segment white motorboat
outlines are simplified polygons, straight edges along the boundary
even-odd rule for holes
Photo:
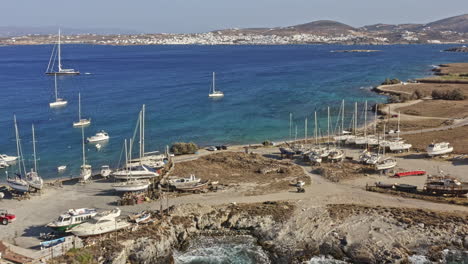
[[[57,46],[54,46],[52,52],[46,72],[47,75],[78,75],[81,73],[80,72],[73,69],[66,69],[62,68],[61,55],[61,33],[59,28],[58,37],[58,41]],[[55,61],[57,58],[57,69],[55,69]]]
[[[117,179],[125,179],[129,178],[138,179],[145,179],[152,178],[160,176],[159,175],[155,170],[145,165],[139,165],[141,166],[131,167],[127,168],[118,170],[113,172],[112,175]]]
[[[86,164],[85,147],[84,136],[84,129],[82,126],[82,159],[83,163],[80,168],[80,176],[82,181],[85,182],[92,176],[92,166],[88,164]]]
[[[57,77],[56,75],[54,76],[55,80],[55,101],[48,104],[52,108],[62,107],[67,105],[67,101],[62,98],[59,98],[58,95],[57,81]]]
[[[109,139],[109,137],[108,133],[102,130],[101,131],[97,133],[93,136],[87,138],[87,142],[90,143],[98,142],[103,141],[105,141]]]
[[[129,227],[130,223],[124,220],[119,220],[116,218],[120,216],[121,211],[119,208],[115,208],[115,209],[97,214],[87,222],[81,224],[77,226],[70,229],[69,230],[71,233],[77,236],[84,237],[98,235],[107,233],[123,229]]]
[[[100,173],[102,177],[107,178],[111,175],[112,171],[108,165],[104,165],[101,167],[101,171]]]
[[[0,169],[6,168],[9,167],[9,164],[3,160],[0,160]]]
[[[401,142],[395,142],[391,144],[390,145],[389,147],[390,151],[407,151],[411,149],[412,145],[412,144]]]
[[[316,153],[313,153],[309,155],[309,158],[311,162],[316,163],[321,163],[322,161],[322,157],[319,157],[321,156],[314,154]]]
[[[68,231],[68,229],[72,228],[78,225],[87,221],[93,217],[97,214],[97,209],[81,208],[79,209],[70,209],[66,212],[62,214],[54,221],[46,225],[46,226],[62,232]]]
[[[4,154],[0,154],[0,160],[5,162],[7,163],[14,162],[19,158],[16,156],[11,156]]]
[[[384,170],[394,168],[397,164],[397,163],[396,159],[392,158],[385,158],[385,159],[378,161],[375,165],[375,169],[378,170]]]
[[[429,145],[426,149],[428,155],[431,156],[442,155],[447,154],[453,152],[453,147],[447,142],[441,142],[439,143],[433,143]]]
[[[149,180],[145,179],[135,180],[132,180],[134,179],[126,181],[117,183],[112,185],[113,188],[118,192],[133,192],[142,191],[147,190],[150,184]]]
[[[169,185],[176,187],[179,187],[188,185],[192,185],[200,182],[202,180],[199,178],[195,178],[197,177],[193,174],[191,174],[189,178],[183,178],[169,179],[168,181]]]
[[[73,127],[80,127],[87,126],[91,124],[91,119],[82,118],[81,115],[81,95],[79,92],[79,118],[77,122],[73,122]]]
[[[102,148],[102,145],[98,143],[98,144],[95,145],[96,149],[99,150]]]
[[[57,171],[60,172],[62,172],[66,170],[67,168],[67,166],[66,165],[62,165],[58,167],[57,166]]]
[[[30,187],[40,190],[43,188],[43,179],[39,176],[37,168],[36,146],[34,124],[32,126],[33,146],[34,167],[34,169],[30,169],[32,170],[26,174],[26,178],[25,180],[29,183]]]
[[[209,97],[223,97],[224,95],[224,93],[223,92],[218,90],[218,91],[216,90],[215,79],[215,72],[213,72],[212,79],[212,85],[210,90]]]

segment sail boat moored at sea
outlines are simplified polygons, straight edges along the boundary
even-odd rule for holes
[[[47,75],[78,75],[81,73],[80,72],[73,69],[66,69],[62,68],[61,53],[61,33],[59,28],[58,38],[58,42],[56,46],[54,45],[52,52],[46,72]],[[57,59],[57,69],[55,69],[55,62]]]

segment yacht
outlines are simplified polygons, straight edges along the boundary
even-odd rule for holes
[[[218,91],[216,90],[215,79],[215,72],[213,72],[212,79],[212,85],[210,90],[209,97],[223,97],[224,95],[224,93],[223,92],[218,90]]]
[[[34,168],[35,169],[31,169],[31,171],[26,174],[26,181],[29,183],[30,187],[40,190],[43,188],[43,180],[39,175],[37,171],[37,166],[36,149],[35,132],[34,125],[32,125],[33,146]]]
[[[87,142],[90,143],[96,142],[105,141],[109,139],[109,137],[108,133],[102,130],[95,135],[87,138]]]
[[[127,181],[117,183],[112,185],[113,188],[118,192],[133,192],[142,191],[147,190],[150,184],[149,180],[145,179],[136,180],[132,179]]]
[[[145,165],[139,165],[139,166],[124,168],[126,169],[121,169],[113,172],[112,175],[117,179],[124,179],[124,180],[129,178],[132,179],[145,179],[152,178],[160,176],[159,175],[155,170]]]
[[[96,209],[81,208],[79,209],[70,209],[65,213],[61,214],[58,219],[46,225],[46,226],[54,229],[58,231],[64,232],[71,228],[72,228],[94,217],[97,213]]]
[[[433,143],[429,145],[426,149],[428,155],[431,156],[442,155],[450,153],[453,151],[453,147],[447,142],[442,142],[440,143]]]
[[[115,208],[115,209],[97,214],[87,222],[79,225],[68,230],[76,236],[85,237],[103,234],[123,229],[128,227],[132,224],[124,220],[119,220],[116,218],[120,216],[121,211],[119,208]]]
[[[107,178],[111,175],[112,171],[108,165],[104,165],[101,167],[101,171],[100,173],[102,177]]]
[[[63,99],[58,97],[57,84],[57,77],[55,74],[55,101],[50,103],[49,104],[50,108],[52,108],[63,107],[63,106],[67,105],[67,101]]]
[[[0,160],[5,161],[7,163],[13,162],[17,160],[19,158],[16,156],[11,156],[4,154],[0,154]]]
[[[29,190],[29,183],[23,179],[23,176],[25,172],[24,160],[22,158],[22,148],[21,148],[19,132],[17,123],[15,114],[14,116],[14,125],[16,141],[17,153],[18,161],[17,163],[18,167],[18,171],[19,172],[15,173],[15,177],[9,177],[8,172],[6,172],[7,176],[7,184],[13,189],[19,192],[28,192]]]
[[[196,178],[195,175],[191,174],[189,178],[182,178],[172,179],[168,180],[169,185],[171,185],[175,187],[178,187],[188,185],[192,185],[196,183],[198,183],[202,180],[200,178]]]
[[[91,124],[91,119],[82,118],[81,115],[81,95],[79,92],[79,118],[77,122],[73,122],[73,127],[81,127],[86,126]]]
[[[80,72],[73,69],[66,69],[62,68],[61,53],[61,32],[59,28],[58,37],[58,43],[55,47],[54,45],[52,52],[46,72],[47,75],[78,75],[81,73]],[[57,60],[57,69],[54,69],[55,64],[55,60]]]

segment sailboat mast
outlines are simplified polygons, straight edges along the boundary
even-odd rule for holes
[[[216,87],[215,82],[215,72],[213,72],[212,77],[212,82],[213,90],[213,94],[215,91],[215,85]]]
[[[308,133],[307,135],[308,130],[307,132],[308,126],[308,120],[306,116],[305,121],[305,133],[304,131],[305,135],[305,143],[307,143],[307,139]]]
[[[82,152],[83,166],[87,165],[86,164],[85,149],[84,133],[84,128],[82,125],[81,129],[82,135]]]
[[[357,106],[357,102],[355,102],[355,106],[354,121],[354,132],[355,136],[357,132],[357,123],[358,115]]]
[[[58,99],[58,93],[57,88],[58,90],[57,85],[57,74],[54,74],[55,86],[55,100],[57,103]]]
[[[314,132],[315,142],[316,145],[318,143],[317,132],[318,127],[316,126],[318,126],[317,123],[317,113],[315,110],[314,114],[315,122]]]
[[[61,58],[61,31],[59,28],[58,41],[58,65],[59,73],[62,69]]]
[[[142,129],[143,127],[142,132],[142,156],[145,156],[145,104],[143,104],[142,111]]]
[[[81,95],[79,92],[79,121],[81,121]]]
[[[128,156],[127,143],[127,139],[124,139],[124,143],[125,155],[125,168],[128,172]]]
[[[327,116],[328,114],[327,121],[327,141],[329,144],[330,140],[330,108],[328,105],[327,110]]]
[[[375,107],[374,122],[374,134],[377,135],[377,118],[378,104],[376,104]]]
[[[32,132],[33,144],[33,148],[34,164],[34,170],[37,174],[37,165],[36,150],[36,146],[35,142],[36,144],[35,137],[35,128],[33,123],[32,126]]]
[[[19,136],[18,128],[17,126],[16,115],[14,115],[14,123],[15,131],[16,143],[17,149],[18,163],[18,167],[19,173],[21,176],[21,159],[22,159],[20,151]]]
[[[368,111],[367,99],[365,102],[365,108],[364,110],[365,116],[364,127],[365,125],[364,133],[364,137],[367,137],[367,109]]]
[[[386,125],[384,122],[383,129],[383,140],[385,143],[386,129]],[[383,156],[385,156],[385,151],[386,147],[384,145],[383,150]]]
[[[291,142],[292,136],[292,113],[289,113],[289,139]]]
[[[339,134],[344,134],[344,123],[345,107],[345,102],[346,101],[342,100],[342,113],[341,124],[341,128],[342,132]]]
[[[397,132],[397,137],[399,141],[400,135],[400,110],[398,113],[398,117]]]
[[[141,160],[143,155],[142,154],[142,150],[143,136],[142,132],[143,128],[143,124],[142,115],[143,117],[142,111],[140,111],[139,116],[140,121],[139,124],[139,139],[140,137],[139,144],[139,153],[140,163],[141,165]]]

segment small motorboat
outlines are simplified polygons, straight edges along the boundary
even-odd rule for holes
[[[417,192],[417,186],[413,185],[405,184],[396,184],[395,187],[396,190],[398,191],[414,193]]]
[[[100,173],[102,177],[107,178],[111,175],[112,171],[108,165],[104,165],[101,167],[101,171]]]
[[[121,229],[125,229],[131,225],[129,222],[117,219],[120,215],[121,211],[119,208],[115,208],[115,209],[97,214],[87,222],[84,223],[70,229],[68,231],[79,237],[85,237],[98,235],[116,231]]]
[[[0,161],[3,161],[7,163],[16,161],[19,158],[16,156],[11,156],[4,154],[0,154]]]
[[[58,166],[57,169],[58,172],[62,172],[66,170],[67,168],[67,166],[65,165],[60,165],[62,166]]]
[[[421,176],[426,174],[426,171],[420,170],[416,170],[418,171],[413,171],[401,172],[397,173],[392,177],[401,178],[399,177],[412,176]]]
[[[95,144],[97,145],[95,146],[97,150],[100,150],[102,147],[102,145],[98,143],[99,144]]]
[[[390,184],[381,182],[375,182],[375,186],[381,188],[388,189],[392,189],[394,186],[394,184]]]
[[[70,209],[66,212],[62,214],[54,221],[46,225],[46,226],[61,232],[64,232],[71,228],[72,228],[87,221],[93,217],[97,214],[97,210],[93,208],[82,208],[78,209]]]
[[[190,185],[192,185],[200,182],[201,180],[200,178],[196,178],[196,176],[192,174],[191,174],[189,178],[182,178],[172,179],[168,180],[169,185],[176,187],[176,188],[179,187]]]
[[[149,221],[151,217],[151,213],[150,213],[146,211],[142,211],[129,216],[130,221],[134,222],[138,224],[139,223],[145,223]]]
[[[105,141],[109,139],[109,137],[108,133],[102,130],[95,135],[87,138],[87,142],[90,143],[98,142],[103,141]]]
[[[453,147],[447,142],[442,142],[440,143],[431,143],[426,149],[428,156],[433,157],[431,156],[442,155],[447,154],[453,152]]]

